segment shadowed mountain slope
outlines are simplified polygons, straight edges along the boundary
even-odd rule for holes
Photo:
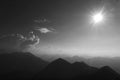
[[[43,59],[38,58],[30,53],[16,52],[14,53],[6,53],[0,54],[0,79],[2,78],[13,79],[17,79],[15,78],[20,79],[21,77],[21,79],[25,78],[29,78],[33,76],[35,75],[33,74],[35,74],[46,66],[47,66],[48,62],[41,60]],[[4,77],[5,76],[7,77]]]
[[[67,80],[65,79],[70,80],[109,80],[107,79],[112,80],[120,80],[119,77],[120,75],[114,71],[114,70],[109,67],[106,67],[106,66],[99,69],[94,67],[90,66],[83,62],[76,62],[72,64],[60,58],[61,59],[58,59],[56,60],[51,63],[39,73],[35,76],[34,80],[43,80],[48,79],[46,80],[50,79],[63,80]]]
[[[101,68],[93,75],[92,79],[95,80],[120,80],[120,75],[111,68],[109,66],[105,66]]]

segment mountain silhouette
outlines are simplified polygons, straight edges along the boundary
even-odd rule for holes
[[[83,62],[78,62],[70,63],[67,61],[61,58],[57,59],[50,63],[47,62],[37,57],[30,53],[16,52],[12,53],[6,53],[0,54],[0,79],[3,80],[36,80],[48,80],[52,79],[57,80],[90,80],[120,80],[120,75],[111,68],[108,66],[104,66],[100,68],[93,67],[89,65],[82,61]]]
[[[56,60],[49,64],[46,68],[41,71],[43,72],[41,72],[35,77],[36,79],[34,80],[44,79],[42,80],[47,79],[62,79],[60,80],[67,79],[74,79],[74,78],[79,76],[83,77],[81,76],[91,75],[97,71],[99,69],[89,66],[83,62],[76,62],[72,64],[60,58]]]
[[[92,80],[120,80],[120,75],[111,68],[109,66],[105,66],[101,68],[93,75]]]
[[[35,76],[34,80],[43,80],[47,79],[47,80],[51,79],[60,80],[67,80],[65,79],[70,80],[115,80],[113,79],[117,80],[120,80],[119,77],[120,75],[111,68],[107,66],[105,66],[99,69],[94,67],[90,66],[83,62],[80,62],[70,63],[60,58],[52,62],[40,72]]]
[[[36,80],[43,79],[61,79],[67,77],[66,74],[71,73],[70,70],[70,65],[72,65],[68,62],[60,58],[54,61],[49,64],[48,65],[45,69],[44,69],[36,76]],[[39,77],[39,75],[40,75],[40,76]]]
[[[48,63],[49,62],[44,61],[41,59],[37,57],[30,53],[25,52],[27,53],[19,52],[16,52],[12,53],[1,53],[0,56],[0,80],[1,78],[8,79],[12,79],[19,80],[17,79],[22,79],[26,78],[25,79],[29,78],[33,76],[39,71],[45,67]]]
[[[72,71],[73,69],[72,73],[73,71],[75,75],[76,73],[80,75],[80,74],[83,75],[87,75],[95,73],[95,72],[99,69],[91,66],[90,66],[83,62],[76,62],[72,64],[72,69],[73,67]]]

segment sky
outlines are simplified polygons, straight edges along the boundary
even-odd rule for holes
[[[16,0],[8,1],[10,0],[6,0],[0,3],[1,16],[0,14],[0,48],[2,49],[6,49],[16,51],[26,51],[31,52],[36,55],[44,54],[53,55],[59,55],[78,56],[101,57],[119,57],[120,55],[120,26],[119,28],[120,22],[120,8],[119,10],[120,5],[120,1],[118,0],[29,0],[24,0],[26,1],[20,0]],[[92,17],[96,12],[100,12],[101,10],[104,15],[104,20],[99,23],[93,25],[93,21]]]

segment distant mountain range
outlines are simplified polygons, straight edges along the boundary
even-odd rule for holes
[[[12,53],[1,53],[0,56],[0,79],[3,80],[47,80],[45,79],[50,80],[120,80],[120,75],[118,73],[108,66],[104,66],[100,68],[95,68],[97,67],[90,66],[84,62],[78,62],[70,63],[67,61],[61,58],[55,60],[50,63],[39,58],[30,53],[16,52]]]

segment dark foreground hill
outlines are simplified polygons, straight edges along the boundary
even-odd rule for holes
[[[30,53],[16,52],[14,53],[1,53],[0,56],[0,80],[7,80],[5,79],[14,80],[12,79],[17,80],[21,80],[26,79],[26,80],[31,78],[38,72],[45,67],[48,63],[48,62],[41,60],[43,59],[38,58]]]

